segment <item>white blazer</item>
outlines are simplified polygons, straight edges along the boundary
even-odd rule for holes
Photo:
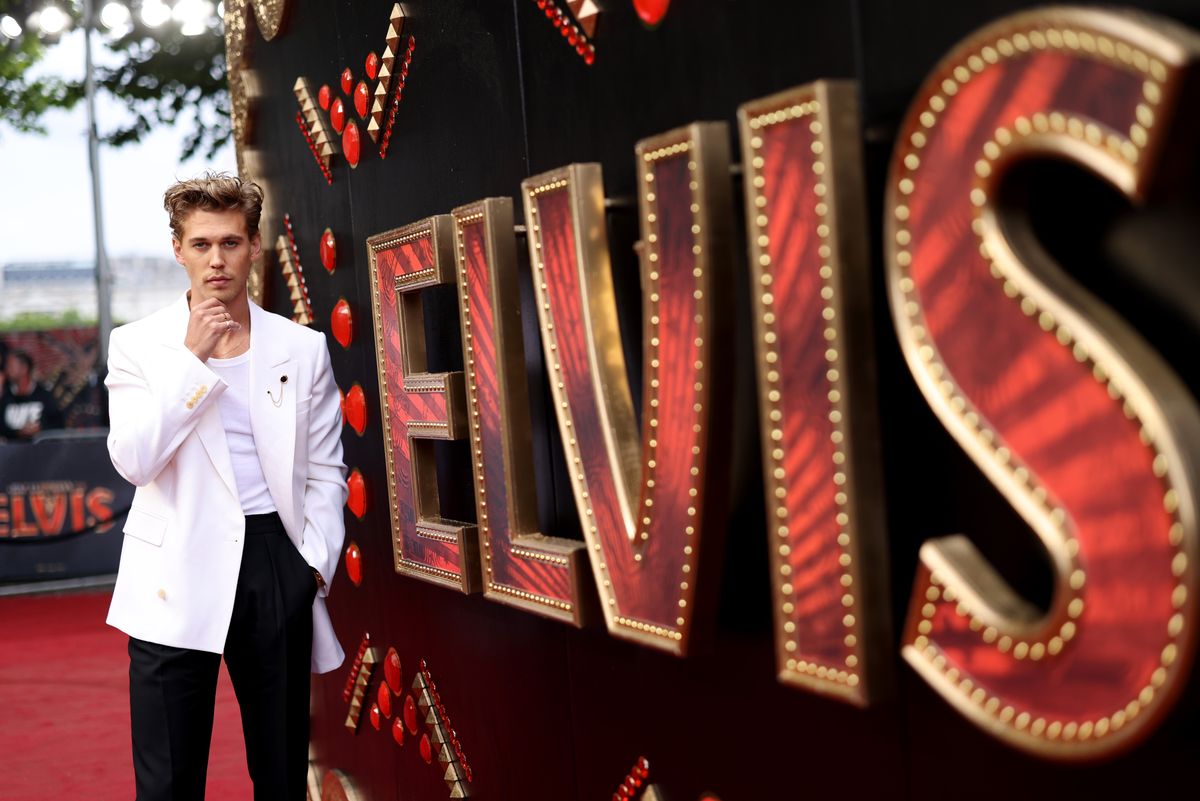
[[[137,487],[125,526],[119,571],[107,622],[131,636],[158,644],[222,653],[229,628],[244,542],[245,522],[217,400],[227,385],[183,345],[190,313],[185,295],[171,306],[111,332],[107,384],[110,400],[109,454],[117,471]],[[286,532],[307,562],[331,584],[344,538],[345,467],[342,460],[340,403],[324,336],[251,304],[250,421],[266,482]],[[324,604],[325,589],[314,599],[312,672],[335,670],[345,658]]]

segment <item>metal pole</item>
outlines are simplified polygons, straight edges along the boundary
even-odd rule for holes
[[[105,246],[101,194],[101,184],[99,158],[99,144],[95,108],[95,89],[91,43],[92,33],[95,27],[94,0],[83,0],[85,47],[85,92],[88,121],[88,142],[89,162],[92,180],[93,210],[95,241],[97,296],[98,306],[98,353],[97,374],[102,377],[106,373],[109,335],[112,329],[111,306],[111,294],[112,279]]]

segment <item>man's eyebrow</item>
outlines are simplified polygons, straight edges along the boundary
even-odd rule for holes
[[[210,239],[223,241],[234,240],[241,241],[245,239],[244,235],[231,233],[232,234],[224,234],[213,237],[195,236],[188,239],[188,243],[202,243],[210,241]]]

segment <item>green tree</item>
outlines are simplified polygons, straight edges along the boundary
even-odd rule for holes
[[[184,36],[173,22],[157,28],[146,27],[135,12],[129,32],[115,38],[105,32],[96,38],[118,57],[115,67],[96,67],[95,75],[98,91],[108,93],[130,111],[130,119],[113,130],[99,132],[103,142],[116,147],[138,141],[158,125],[186,124],[182,160],[200,152],[209,158],[230,139],[231,133],[222,26],[215,16],[203,35]],[[28,72],[51,44],[39,42],[35,31],[28,30],[14,41],[0,36],[0,123],[21,131],[45,131],[40,120],[49,109],[73,107],[84,95],[83,81],[68,81],[55,77],[31,79]],[[30,14],[45,0],[0,0],[0,15],[9,14],[24,25]],[[61,5],[76,26],[81,24],[82,4],[76,1]]]

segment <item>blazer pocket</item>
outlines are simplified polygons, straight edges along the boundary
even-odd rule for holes
[[[167,519],[161,516],[136,507],[131,507],[127,517],[123,531],[127,535],[141,540],[155,546],[161,546],[168,523]]]

